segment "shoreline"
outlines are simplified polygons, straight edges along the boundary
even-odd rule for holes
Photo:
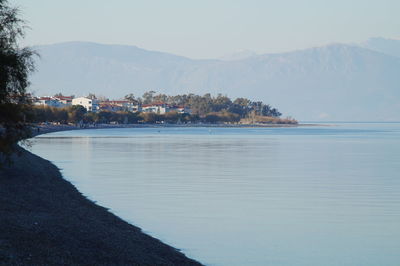
[[[32,132],[32,138],[39,135],[56,132],[63,131],[73,130],[96,129],[121,128],[180,128],[200,127],[221,128],[280,128],[312,126],[320,126],[316,124],[98,124],[95,126],[92,125],[84,127],[75,126],[71,125],[59,124],[45,124],[43,125],[34,125]]]
[[[57,167],[49,161],[42,158],[28,151],[21,147],[17,147],[18,155],[13,155],[13,165],[0,168],[0,265],[203,265],[189,258],[179,250],[145,233],[138,227],[123,220],[103,207],[90,200],[80,193],[76,187],[65,179]],[[58,131],[82,129],[72,126],[52,126],[43,127],[34,136]],[[99,128],[111,128],[109,127],[95,127]]]
[[[80,193],[76,187],[65,179],[57,167],[50,162],[18,146],[18,156],[13,155],[14,165],[0,168],[0,229],[0,265],[19,265],[24,264],[44,265],[49,264],[68,265],[201,265],[200,263],[187,257],[180,251],[143,232],[140,228],[123,220],[105,208],[96,204]],[[271,127],[289,127],[310,126],[310,124],[274,124],[252,125],[221,124],[99,124],[95,126],[83,127],[69,125],[44,124],[33,126],[32,137],[54,132],[73,130],[117,128],[154,128],[177,127],[236,127],[240,128]]]

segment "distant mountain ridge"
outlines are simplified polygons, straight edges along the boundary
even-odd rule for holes
[[[253,51],[249,50],[240,50],[233,53],[225,55],[219,58],[220,60],[227,61],[233,61],[246,59],[257,56],[258,54]]]
[[[166,53],[145,50],[135,46],[117,45],[110,45],[82,42],[72,42],[34,47],[42,55],[37,65],[38,70],[32,77],[32,90],[37,94],[53,94],[60,92],[67,94],[83,95],[92,92],[114,98],[121,97],[131,92],[139,96],[149,89],[168,94],[197,93],[222,93],[232,97],[244,97],[269,103],[280,110],[285,115],[289,115],[301,120],[327,120],[400,121],[400,57],[396,56],[396,47],[400,47],[400,41],[383,39],[371,40],[359,45],[335,44],[285,53],[244,56],[244,59],[226,60],[196,60]]]
[[[400,57],[400,40],[392,39],[381,38],[375,37],[376,38],[371,38],[364,42],[360,44],[362,47],[373,50],[379,52],[398,57]]]

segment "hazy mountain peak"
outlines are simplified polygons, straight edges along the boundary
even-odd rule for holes
[[[122,57],[126,59],[137,59],[143,56],[158,57],[165,59],[186,60],[191,60],[185,57],[162,52],[143,49],[133,45],[111,44],[104,44],[92,42],[73,41],[69,42],[56,43],[49,45],[41,45],[32,47],[40,52],[44,47],[46,52],[65,53],[89,55],[94,55],[102,57]]]
[[[237,51],[223,56],[219,58],[220,60],[227,61],[231,61],[242,60],[257,56],[257,53],[253,51],[245,49],[242,49]]]

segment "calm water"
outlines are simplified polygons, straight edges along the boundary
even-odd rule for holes
[[[400,124],[338,124],[334,126],[287,128],[168,128],[106,129],[63,132],[44,135],[36,138],[32,151],[37,154],[52,161],[62,169],[63,175],[88,197],[157,238],[180,249],[189,256],[210,265],[400,265]]]

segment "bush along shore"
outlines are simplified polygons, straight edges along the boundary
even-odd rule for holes
[[[140,228],[131,225],[86,198],[71,184],[64,179],[55,165],[23,149],[18,146],[17,151],[18,155],[12,155],[13,165],[4,164],[0,170],[0,265],[202,265],[188,258],[178,250],[142,232]]]
[[[218,112],[211,112],[203,115],[184,113],[180,113],[173,111],[161,114],[154,112],[132,112],[127,110],[121,111],[108,111],[88,112],[81,106],[76,106],[60,108],[56,107],[40,106],[32,106],[28,116],[29,122],[36,123],[82,124],[228,124],[232,125],[251,124],[257,125],[282,124],[290,124],[295,125],[299,123],[293,118],[283,118],[276,116],[272,116],[258,115],[254,112],[243,117],[241,117],[237,114],[229,112],[225,110]]]

